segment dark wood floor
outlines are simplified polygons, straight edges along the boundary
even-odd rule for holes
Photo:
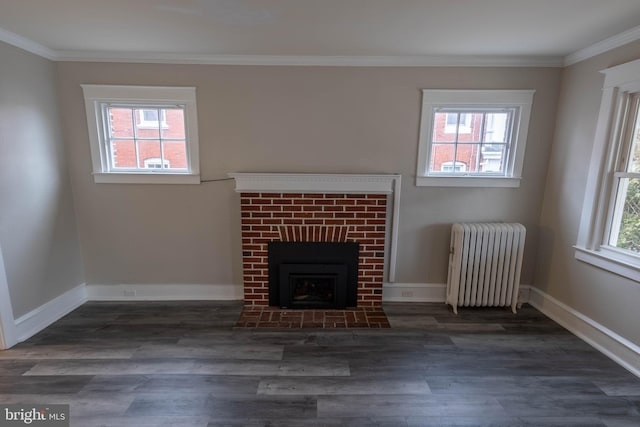
[[[504,309],[475,310],[462,308],[456,317],[444,304],[385,304],[392,329],[304,330],[254,330],[234,327],[242,307],[236,303],[181,302],[161,303],[88,303],[26,342],[0,354],[0,403],[70,403],[72,426],[344,426],[581,426],[640,426],[640,380],[527,305],[515,315]]]

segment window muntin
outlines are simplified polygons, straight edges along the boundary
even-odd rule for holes
[[[94,178],[97,183],[187,184],[200,184],[198,135],[195,87],[114,86],[110,85],[81,85],[84,93]]]
[[[518,187],[520,183],[530,116],[535,90],[457,90],[423,89],[422,107],[416,179],[416,186],[493,187]],[[464,167],[447,167],[448,162],[453,165],[463,163]]]
[[[187,172],[187,168],[184,105],[172,106],[117,105],[102,102],[101,107],[105,124],[108,159],[108,171],[128,172],[136,172],[140,170],[159,169],[163,172]],[[156,163],[165,167],[156,168],[148,165]],[[143,126],[140,121],[143,118],[147,119]],[[148,159],[159,159],[157,163]],[[162,120],[157,120],[159,116]]]
[[[517,112],[517,108],[493,109],[470,109],[462,107],[436,107],[433,111],[433,127],[429,155],[429,167],[426,174],[434,174],[443,173],[467,176],[476,174],[481,175],[505,175],[510,148],[512,132],[511,125]],[[465,167],[446,167],[454,164]],[[455,123],[453,130],[450,128]]]

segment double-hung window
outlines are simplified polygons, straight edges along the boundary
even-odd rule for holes
[[[640,98],[640,94],[636,93],[629,96],[626,102],[628,103],[624,126],[621,133],[620,150],[615,163],[612,186],[610,190],[612,197],[606,233],[607,238],[606,245],[627,251],[636,256],[640,255],[640,128],[640,117],[638,109]]]
[[[195,87],[166,87],[82,85],[85,99],[92,159],[94,180],[99,183],[199,183],[198,138]]]
[[[529,90],[423,90],[423,101],[420,133],[418,167],[416,184],[420,186],[484,186],[519,187],[529,120],[534,92]]]
[[[605,78],[603,94],[594,142],[581,223],[576,249],[576,258],[640,282],[640,59],[633,62],[617,66],[603,71]]]

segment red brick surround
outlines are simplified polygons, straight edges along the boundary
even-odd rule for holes
[[[267,306],[269,302],[268,289],[268,276],[267,243],[271,241],[336,242],[360,242],[357,301],[359,307],[381,306],[384,269],[385,238],[386,234],[387,194],[327,194],[305,193],[241,193],[242,240],[245,306]]]

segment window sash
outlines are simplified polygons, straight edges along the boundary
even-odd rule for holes
[[[432,128],[429,133],[428,150],[428,156],[426,164],[426,176],[458,176],[481,177],[491,176],[500,177],[508,176],[513,163],[512,152],[512,146],[515,128],[515,118],[518,113],[518,107],[507,106],[503,107],[488,107],[444,106],[434,106],[431,112],[431,118]],[[476,163],[475,167],[468,167],[464,170],[443,170],[435,165],[435,145],[453,145],[453,154],[451,159],[447,159],[443,164],[448,162],[463,163],[458,158],[458,146],[477,147],[475,157]],[[490,146],[502,146],[500,171],[479,171],[484,159],[483,148]],[[506,120],[504,132],[504,142],[486,141],[489,118],[501,113],[506,115]],[[453,141],[440,141],[435,138],[437,119],[437,114],[446,114],[444,121],[444,133],[455,135]],[[475,115],[482,115],[478,141],[460,141],[460,134],[466,135],[472,132],[471,127]],[[455,129],[451,130],[452,126],[449,122],[450,117],[455,114],[457,118]]]
[[[174,138],[163,136],[162,129],[167,127],[166,116],[166,110],[182,110],[182,125],[186,136],[187,123],[186,104],[152,104],[130,103],[116,103],[104,102],[99,105],[102,114],[104,134],[103,143],[108,172],[129,173],[166,173],[189,174],[189,168],[163,167],[166,163],[164,142],[184,142],[186,151],[188,148],[186,138]],[[131,110],[131,126],[132,136],[114,136],[110,113],[111,109],[126,109]],[[132,141],[134,145],[136,167],[120,167],[115,164],[114,157],[115,141]],[[140,155],[140,143],[146,141],[159,141],[159,157],[163,168],[149,168],[144,165],[140,166],[141,162]],[[150,122],[143,120],[145,110],[156,110],[161,121]],[[140,131],[139,126],[147,130],[157,128],[158,132],[157,136],[145,136],[139,135]]]

